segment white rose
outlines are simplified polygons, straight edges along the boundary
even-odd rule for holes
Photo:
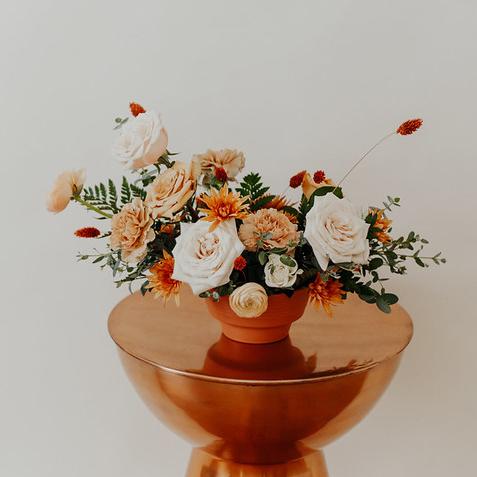
[[[172,252],[175,260],[173,278],[187,283],[191,286],[193,293],[197,295],[205,291],[228,283],[234,264],[234,260],[241,255],[244,247],[238,236],[234,218],[223,222],[210,233],[210,223],[203,221],[192,223],[181,223],[181,233]]]
[[[264,268],[265,274],[265,281],[268,286],[278,288],[290,288],[296,281],[297,275],[302,273],[304,271],[298,269],[298,264],[294,259],[288,256],[285,256],[285,260],[289,261],[291,265],[287,265],[282,262],[280,254],[270,254],[267,262]]]
[[[249,282],[235,289],[229,297],[229,305],[234,313],[243,318],[254,318],[263,314],[268,309],[268,297],[265,289],[259,284],[253,282]]]
[[[314,204],[306,216],[306,224],[304,236],[310,244],[321,268],[326,271],[330,259],[334,263],[352,262],[356,264],[364,264],[368,262],[369,254],[369,243],[367,237],[369,225],[364,220],[355,206],[347,198],[340,199],[331,192],[326,195],[315,197]]]
[[[116,142],[113,147],[113,152],[118,159],[130,169],[138,169],[153,164],[166,152],[168,141],[167,132],[162,125],[159,115],[153,111],[147,111],[135,117],[131,117],[122,127]]]

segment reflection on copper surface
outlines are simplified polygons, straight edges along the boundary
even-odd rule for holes
[[[388,317],[371,308],[347,307],[333,320],[325,319],[310,310],[295,324],[290,338],[270,345],[250,345],[234,342],[221,335],[218,327],[195,298],[186,295],[182,300],[187,313],[161,307],[157,302],[139,301],[134,295],[122,302],[110,316],[110,332],[121,350],[120,355],[127,373],[139,394],[155,415],[173,430],[201,449],[194,452],[186,477],[289,477],[325,477],[327,473],[322,454],[317,450],[346,432],[364,417],[385,390],[399,364],[400,353],[412,336],[412,323],[403,309]]]

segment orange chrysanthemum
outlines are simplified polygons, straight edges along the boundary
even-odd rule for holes
[[[419,118],[414,119],[408,120],[401,124],[395,132],[401,135],[408,135],[412,134],[416,131],[422,126],[423,122],[423,120]]]
[[[247,206],[245,203],[248,198],[246,197],[241,197],[237,194],[228,190],[227,183],[218,191],[214,188],[209,195],[201,195],[200,200],[206,207],[198,209],[203,213],[207,215],[200,220],[212,222],[210,230],[214,230],[221,223],[232,218],[239,219],[245,218],[248,214]]]
[[[234,269],[239,271],[243,271],[246,267],[247,266],[247,262],[245,258],[242,256],[240,256],[236,258],[234,262]]]
[[[290,187],[295,188],[296,188],[300,187],[303,181],[303,179],[306,173],[304,170],[299,172],[290,178],[290,182],[289,183]]]
[[[275,209],[282,212],[292,223],[297,223],[297,217],[283,210],[286,207],[293,207],[294,203],[290,202],[285,196],[279,195],[275,195],[270,201],[265,204],[262,208],[267,209]]]
[[[95,238],[101,235],[101,231],[94,227],[84,227],[79,229],[74,232],[74,235],[81,238]]]
[[[163,253],[163,258],[153,265],[150,269],[150,275],[147,276],[149,283],[147,287],[154,295],[157,298],[161,297],[165,304],[173,296],[177,305],[179,305],[180,299],[179,293],[180,291],[181,282],[172,278],[174,267],[174,259],[165,249]]]
[[[131,102],[129,106],[130,106],[130,110],[132,115],[135,117],[136,117],[140,114],[145,113],[146,111],[140,104],[133,102]]]
[[[321,305],[329,317],[332,317],[333,312],[331,307],[336,304],[343,303],[343,297],[344,293],[342,289],[342,283],[332,278],[328,278],[325,282],[318,273],[315,281],[309,285],[309,301],[318,307]]]
[[[272,199],[265,204],[262,208],[281,210],[282,210],[286,207],[294,205],[284,196],[282,195],[275,195]]]
[[[373,228],[377,229],[375,232],[375,236],[377,240],[385,244],[391,242],[391,237],[388,232],[392,224],[392,220],[388,219],[385,214],[385,211],[381,209],[377,209],[373,208],[374,209],[370,209],[370,213],[372,213],[377,216],[375,224],[374,223]]]

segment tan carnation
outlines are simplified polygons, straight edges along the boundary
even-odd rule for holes
[[[249,282],[234,290],[229,297],[229,305],[233,312],[240,317],[245,318],[253,318],[258,317],[266,311],[268,307],[268,297],[265,288],[259,284],[253,282]]]
[[[155,180],[149,185],[146,198],[146,204],[151,210],[153,218],[163,217],[168,218],[172,218],[176,213],[182,209],[195,192],[196,186],[196,176],[194,168],[190,168],[183,162],[177,161],[173,166],[157,176]]]
[[[293,248],[299,240],[299,234],[297,230],[297,225],[292,223],[285,214],[275,209],[262,209],[247,216],[240,227],[239,232],[239,237],[248,251],[256,251],[258,247],[267,250],[275,248]]]
[[[81,193],[85,180],[85,169],[81,169],[76,171],[72,170],[61,173],[56,179],[47,199],[47,209],[51,212],[56,213],[60,212],[66,208],[70,201],[72,196]]]
[[[302,184],[303,194],[309,199],[315,190],[322,187],[329,186],[335,186],[334,182],[330,179],[326,178],[322,181],[320,183],[316,183],[314,179],[310,173],[306,172],[303,179]]]
[[[203,173],[211,172],[214,173],[216,168],[222,168],[226,173],[228,179],[234,180],[244,167],[245,163],[245,158],[243,152],[236,150],[229,149],[215,150],[208,149],[205,153],[196,155],[193,157],[193,161],[198,165]]]
[[[121,250],[121,256],[124,261],[128,263],[135,263],[143,259],[147,251],[147,244],[155,238],[155,234],[151,227],[153,223],[149,209],[140,198],[135,197],[132,202],[125,205],[118,214],[113,215],[111,222],[112,231],[111,232],[110,245],[113,250]]]

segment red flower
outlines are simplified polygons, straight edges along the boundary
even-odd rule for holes
[[[240,256],[236,258],[234,262],[234,269],[239,271],[243,271],[246,267],[247,266],[247,262],[245,258],[242,256]]]
[[[412,134],[416,131],[421,127],[423,123],[422,119],[416,118],[418,119],[414,119],[408,120],[401,124],[395,132],[401,135],[408,135]]]
[[[130,106],[130,110],[133,116],[136,117],[140,114],[145,113],[146,111],[140,104],[133,102],[132,102],[128,105]]]
[[[296,188],[300,187],[303,181],[303,179],[306,173],[306,171],[302,171],[300,172],[299,172],[290,178],[290,182],[289,183],[290,187],[295,188]]]
[[[215,178],[221,182],[226,182],[228,179],[227,173],[225,169],[222,167],[216,167],[215,170]]]
[[[325,181],[326,177],[325,172],[322,170],[317,170],[314,174],[313,179],[316,184],[320,184],[321,182]]]
[[[101,235],[101,231],[94,227],[85,227],[77,230],[74,233],[75,236],[83,238],[95,238]]]

